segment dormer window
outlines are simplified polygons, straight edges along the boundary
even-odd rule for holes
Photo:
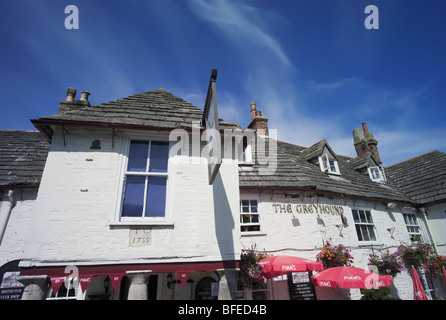
[[[322,172],[327,172],[327,173],[340,175],[340,172],[337,160],[336,160],[332,158],[326,153],[325,153],[320,156],[319,157],[319,161],[320,167]]]
[[[382,169],[378,166],[368,167],[368,172],[371,180],[375,182],[379,182],[383,183],[386,181],[384,173]]]

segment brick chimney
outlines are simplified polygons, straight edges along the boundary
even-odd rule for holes
[[[353,130],[354,147],[358,156],[361,156],[368,153],[371,153],[377,161],[381,164],[382,162],[379,155],[377,147],[378,141],[376,140],[371,132],[369,132],[365,122],[362,125],[362,130],[359,128]]]
[[[74,100],[74,99],[76,95],[76,90],[73,88],[68,88],[67,93],[67,99],[60,102],[60,106],[58,114],[63,114],[66,112],[76,110],[83,107],[89,107],[90,105],[89,100],[88,102],[88,97],[90,93],[85,91],[81,93],[81,95],[80,100]]]
[[[258,132],[268,137],[268,126],[267,121],[268,123],[268,118],[262,116],[260,111],[257,111],[255,102],[252,102],[250,106],[251,112],[251,121],[249,125],[248,124],[248,129],[252,129],[257,131],[262,130]]]

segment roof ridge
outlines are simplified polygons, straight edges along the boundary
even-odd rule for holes
[[[309,147],[301,151],[303,152],[321,143],[324,141],[326,141],[325,137],[324,139],[320,140],[320,141],[315,143]]]
[[[22,132],[35,133],[39,133],[39,131],[37,130],[26,130],[10,129],[0,129],[0,132]]]

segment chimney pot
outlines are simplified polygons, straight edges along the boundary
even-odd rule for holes
[[[255,118],[256,114],[256,106],[255,102],[251,102],[251,106],[250,104],[251,110],[251,120],[253,120]]]
[[[368,132],[368,129],[365,122],[362,123],[363,131],[364,133]]]
[[[76,94],[76,89],[70,87],[70,88],[67,89],[67,96],[66,101],[73,101]]]
[[[89,98],[90,93],[86,91],[83,91],[81,94],[80,100],[88,101],[88,96]]]

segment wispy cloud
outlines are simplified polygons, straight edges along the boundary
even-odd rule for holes
[[[210,22],[218,28],[232,42],[240,46],[240,50],[247,44],[255,45],[269,49],[287,66],[291,66],[291,62],[285,53],[281,45],[270,32],[267,31],[265,22],[258,18],[267,16],[260,10],[242,3],[228,0],[214,0],[210,1],[202,0],[194,0],[189,2],[191,10],[199,17]]]

